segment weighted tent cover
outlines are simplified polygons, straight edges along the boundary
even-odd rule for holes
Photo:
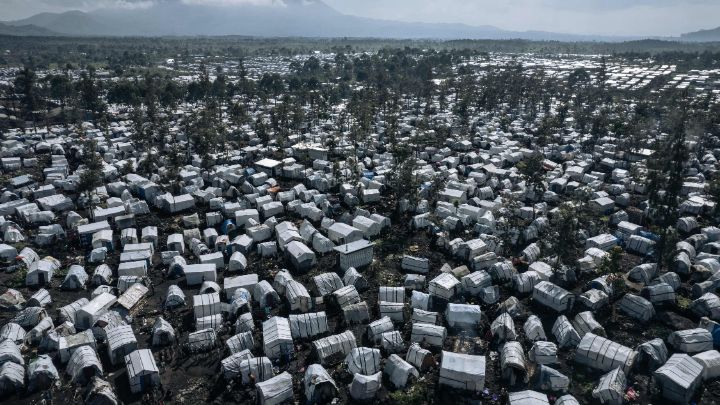
[[[547,395],[536,391],[528,390],[523,391],[515,392],[509,394],[508,400],[510,405],[550,405],[550,402],[548,400]]]
[[[712,335],[708,330],[701,328],[695,328],[695,329],[679,330],[671,333],[668,337],[667,341],[675,350],[686,353],[696,353],[714,349],[713,348],[713,339]]]
[[[330,364],[337,360],[343,359],[353,349],[357,347],[356,339],[352,331],[345,331],[345,332],[320,339],[313,342],[314,349],[317,354],[321,364]]]
[[[352,349],[345,358],[345,362],[350,373],[355,374],[371,375],[380,371],[380,364],[382,357],[379,349],[364,347],[358,347]]]
[[[580,364],[605,372],[609,371],[616,368],[620,368],[624,372],[629,372],[633,365],[637,356],[637,352],[629,348],[605,338],[589,332],[588,331],[577,346],[575,354],[575,361]]]
[[[603,404],[620,405],[623,403],[626,384],[626,377],[624,373],[620,368],[616,368],[601,377],[599,382],[592,392],[592,396]]]
[[[702,382],[703,366],[693,358],[686,354],[674,354],[664,365],[656,370],[653,374],[653,380],[660,390],[663,398],[667,399],[674,402],[687,403],[692,397],[695,392]]]
[[[484,387],[486,366],[486,361],[485,356],[464,354],[443,351],[438,384],[445,385],[455,388],[476,392],[482,391]]]
[[[367,400],[374,398],[377,392],[382,386],[382,371],[372,375],[353,374],[353,380],[349,385],[349,392],[351,397],[356,401]]]
[[[285,372],[265,381],[257,383],[256,388],[257,386],[258,397],[260,405],[275,405],[280,404],[293,397],[293,388],[292,377],[288,372]]]
[[[337,386],[334,380],[327,371],[320,364],[311,364],[306,370],[304,377],[305,396],[309,403],[326,403],[333,399],[337,393]]]
[[[419,378],[419,373],[417,369],[396,354],[392,354],[387,360],[383,373],[387,375],[395,388],[400,389],[404,388],[412,377]]]
[[[228,380],[235,378],[241,375],[241,368],[243,360],[251,359],[254,357],[250,351],[251,350],[243,350],[243,351],[235,353],[221,360],[221,371],[225,379]]]

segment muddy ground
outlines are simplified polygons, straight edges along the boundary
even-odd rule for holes
[[[124,365],[111,366],[104,344],[98,346],[106,378],[113,383],[120,400],[127,404],[153,403],[178,404],[212,403],[217,404],[246,404],[255,402],[255,390],[235,382],[227,382],[220,375],[220,360],[230,354],[224,343],[231,335],[233,328],[230,322],[220,331],[218,346],[209,353],[192,354],[187,352],[184,346],[188,333],[194,331],[191,295],[199,293],[197,288],[187,288],[183,278],[167,279],[165,269],[155,254],[155,262],[149,273],[154,285],[154,293],[131,312],[132,324],[140,348],[152,349],[161,372],[162,386],[153,392],[140,395],[131,395]],[[386,380],[384,389],[378,394],[378,402],[385,403],[503,403],[503,391],[533,388],[533,378],[526,384],[510,387],[501,379],[499,361],[498,344],[489,339],[489,323],[485,322],[475,337],[460,336],[451,330],[444,349],[487,356],[486,394],[462,393],[438,386],[438,367],[421,374],[421,379],[402,391],[387,390],[392,385]],[[448,263],[453,267],[463,264],[437,250],[433,238],[425,232],[411,230],[408,217],[394,215],[392,228],[375,241],[375,259],[372,265],[362,271],[371,287],[360,294],[371,307],[371,319],[378,319],[377,297],[378,287],[382,285],[402,285],[403,274],[399,269],[403,253],[430,258],[432,271],[427,276],[428,281],[439,274],[441,265]],[[679,325],[694,327],[698,320],[684,308],[673,306],[664,310],[672,315],[672,322],[667,322],[668,316],[658,316],[647,325],[642,325],[610,308],[596,312],[596,318],[605,328],[608,338],[631,347],[656,337],[664,338]],[[48,311],[54,318],[57,314],[57,309],[81,297],[89,297],[90,290],[66,291],[58,289],[68,265],[81,262],[85,251],[71,235],[67,242],[47,249],[36,249],[40,255],[51,255],[63,261],[62,271],[54,277],[50,290],[53,302]],[[560,364],[555,367],[571,378],[570,393],[583,403],[594,403],[591,392],[601,373],[576,365],[573,360],[573,350],[560,350]],[[9,404],[41,403],[45,399],[57,404],[82,402],[83,388],[69,384],[64,365],[55,360],[63,381],[54,388],[42,393],[23,394],[3,398],[1,402]],[[294,375],[295,403],[306,403],[301,380],[306,366],[316,361],[309,341],[297,341],[295,355],[288,364],[276,364],[276,372],[288,371]],[[534,313],[542,319],[547,336],[552,340],[551,329],[557,314],[533,304],[528,296],[518,297],[526,309],[525,314],[515,320],[515,327],[526,351],[532,346],[523,336],[522,326],[528,315]],[[137,229],[153,224],[159,228],[159,250],[164,250],[168,234],[181,231],[180,217],[153,214],[137,218]],[[162,316],[175,327],[180,342],[173,347],[151,348],[151,329],[156,316]],[[370,345],[365,335],[365,325],[345,325],[340,312],[318,301],[313,311],[327,310],[331,334],[349,329],[354,332],[360,345]],[[271,282],[275,273],[282,268],[292,268],[282,259],[261,259],[255,254],[248,256],[248,270]],[[639,404],[662,403],[649,383],[650,377],[647,370],[634,370],[629,379],[640,393]],[[292,273],[296,278],[309,288],[312,276],[329,271],[338,271],[335,253],[319,257],[317,266],[307,274]],[[169,285],[179,285],[187,295],[186,307],[171,311],[162,308]],[[340,403],[351,403],[346,388],[352,378],[339,364],[328,369],[340,387],[338,398]],[[19,289],[27,299],[34,292],[23,286],[24,274],[2,272],[0,276],[0,286]],[[720,403],[720,380],[703,385],[696,398],[699,403]],[[263,308],[254,308],[256,325],[254,354],[262,354],[261,322],[268,316]],[[492,321],[497,315],[497,305],[482,305],[485,319]],[[367,208],[382,214],[393,212],[391,202],[383,201],[381,205]],[[639,262],[639,258],[626,255],[623,260],[624,272]],[[288,316],[289,310],[283,304],[269,311],[270,315]],[[406,343],[410,338],[411,324],[395,325],[403,333]],[[502,286],[500,302],[514,294],[510,286]],[[581,293],[583,287],[593,276],[582,276],[574,292]],[[106,261],[113,269],[117,268],[118,250]],[[1,312],[0,324],[5,323],[14,315],[10,312]],[[685,285],[679,294],[689,297],[689,286]],[[222,286],[226,272],[219,272],[218,284]],[[37,354],[35,347],[27,350],[30,359]],[[439,365],[440,350],[431,348]],[[290,216],[283,219],[293,220],[299,227],[301,219]],[[96,265],[87,265],[85,270],[91,275]],[[462,297],[463,302],[475,303],[475,299]],[[204,219],[204,208],[199,208],[200,219]],[[187,252],[188,263],[195,259]],[[25,230],[32,238],[33,230]]]

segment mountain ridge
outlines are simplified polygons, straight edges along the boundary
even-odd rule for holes
[[[69,11],[62,13],[42,13],[21,20],[5,22],[5,26],[18,27],[31,25],[63,36],[224,36],[233,35],[267,37],[354,37],[377,38],[428,39],[515,39],[561,41],[599,41],[616,42],[639,38],[635,37],[584,35],[536,31],[509,31],[490,25],[477,26],[457,23],[433,23],[396,21],[391,19],[376,19],[343,14],[319,0],[284,0],[280,5],[272,6],[248,4],[228,6],[201,6],[172,1],[158,2],[148,8],[136,9],[99,9],[91,12]]]

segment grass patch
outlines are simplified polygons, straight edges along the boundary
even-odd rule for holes
[[[693,301],[689,298],[682,296],[677,296],[677,307],[682,310],[685,311],[689,309],[692,302]]]
[[[423,403],[427,402],[427,385],[421,382],[416,382],[412,387],[405,391],[399,391],[391,392],[389,395],[392,401],[392,403],[400,405],[414,405]]]

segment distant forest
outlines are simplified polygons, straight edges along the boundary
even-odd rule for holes
[[[655,40],[634,41],[617,43],[587,42],[570,43],[551,41],[505,40],[455,40],[451,41],[338,38],[334,39],[224,37],[111,38],[26,37],[0,36],[0,66],[31,66],[37,69],[61,67],[68,65],[106,67],[112,69],[121,69],[131,66],[155,66],[159,60],[180,56],[201,55],[215,55],[233,58],[261,55],[276,55],[287,56],[318,51],[334,52],[375,51],[380,49],[397,48],[452,50],[469,55],[491,52],[553,54],[599,54],[639,58],[653,57],[658,63],[672,63],[682,70],[716,68],[720,67],[720,42],[708,43],[690,43]]]

